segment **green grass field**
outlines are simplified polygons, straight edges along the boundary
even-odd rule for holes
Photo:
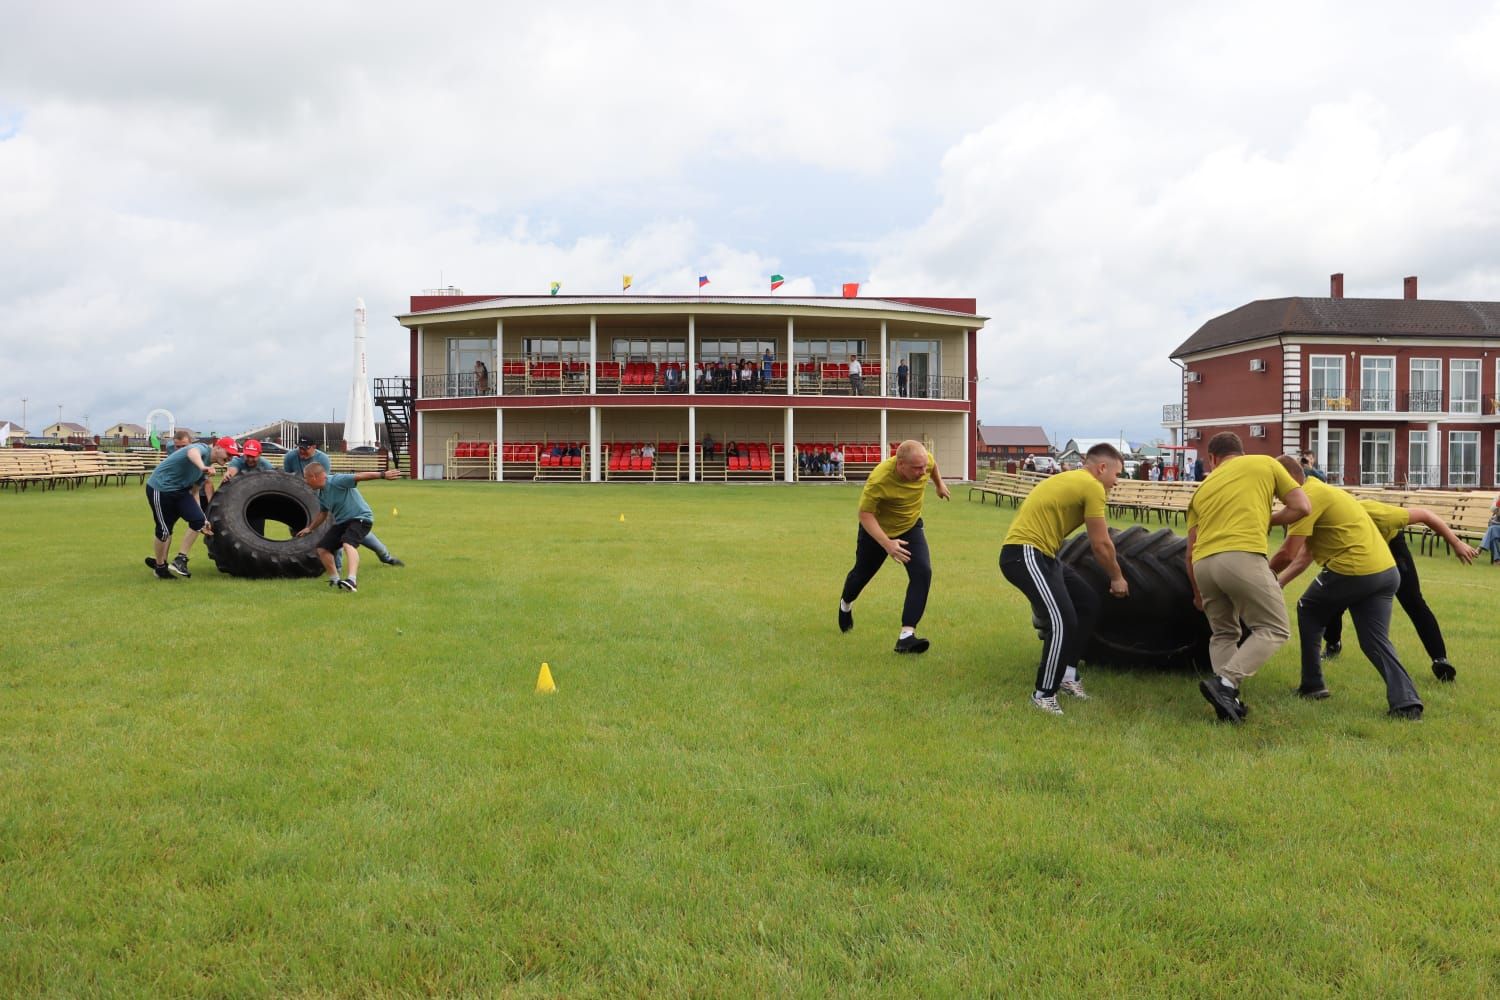
[[[1010,510],[927,500],[936,575],[922,658],[891,653],[905,576],[889,564],[856,607],[857,629],[838,634],[835,598],[853,554],[856,487],[599,487],[370,483],[379,533],[408,568],[366,564],[354,596],[313,581],[247,582],[216,574],[200,547],[191,581],[158,582],[141,564],[151,529],[140,487],[0,494],[0,806],[0,996],[620,995],[1469,996],[1500,992],[1500,711],[1495,649],[1500,568],[1418,558],[1461,676],[1440,687],[1400,612],[1392,632],[1428,706],[1422,724],[1387,720],[1382,684],[1353,646],[1330,670],[1331,701],[1301,703],[1290,646],[1245,687],[1254,713],[1245,728],[1217,727],[1189,675],[1089,670],[1093,700],[1053,719],[1027,705],[1039,647],[1020,596],[1000,579],[995,560]],[[560,692],[532,692],[541,662],[549,661]]]

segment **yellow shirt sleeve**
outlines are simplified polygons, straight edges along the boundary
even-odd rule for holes
[[[1107,493],[1102,483],[1096,480],[1092,480],[1092,485],[1087,489],[1084,499],[1084,518],[1101,518],[1107,516]]]

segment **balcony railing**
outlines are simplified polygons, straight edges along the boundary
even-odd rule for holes
[[[1434,488],[1453,488],[1474,487],[1478,486],[1478,469],[1451,467],[1446,471],[1439,465],[1422,465],[1412,466],[1399,462],[1394,465],[1363,467],[1355,463],[1347,463],[1341,467],[1333,467],[1326,470],[1328,482],[1334,485],[1356,484],[1367,487]]]
[[[1314,393],[1288,393],[1285,398],[1286,409],[1291,412],[1362,413],[1386,413],[1399,412],[1443,414],[1476,414],[1480,412],[1480,400],[1475,398],[1446,396],[1441,390],[1416,390],[1399,393],[1384,388],[1341,392],[1336,390]],[[1493,404],[1493,400],[1486,400],[1486,412],[1500,412]]]
[[[1168,426],[1175,426],[1181,423],[1183,409],[1181,403],[1177,404],[1167,404],[1162,406],[1161,424]]]
[[[690,368],[681,360],[630,357],[595,362],[592,372],[595,391],[602,394],[686,394],[691,378],[693,391],[700,394],[788,393],[789,375],[793,381],[792,390],[799,395],[879,397],[883,383],[887,395],[927,399],[964,400],[966,379],[956,376],[910,376],[900,381],[893,372],[883,372],[879,359],[863,359],[859,375],[851,374],[849,362],[806,358],[791,364],[775,360],[767,367],[762,360],[703,361]],[[422,399],[583,394],[590,391],[590,363],[569,359],[515,357],[500,360],[498,370],[427,374],[420,379]]]

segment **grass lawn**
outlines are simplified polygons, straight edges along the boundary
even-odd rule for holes
[[[409,567],[364,566],[359,594],[333,593],[320,581],[241,581],[216,573],[200,547],[191,581],[158,582],[141,564],[151,529],[140,486],[0,496],[0,995],[964,995],[1467,996],[1500,993],[1500,681],[1496,674],[1499,568],[1419,556],[1424,585],[1449,638],[1458,684],[1439,686],[1400,611],[1392,633],[1428,707],[1422,724],[1388,721],[1382,684],[1352,642],[1328,673],[1333,699],[1308,705],[1291,695],[1298,669],[1290,646],[1245,687],[1254,713],[1245,728],[1217,727],[1189,675],[1088,671],[1093,699],[1054,719],[1027,705],[1039,647],[1023,602],[995,567],[1009,509],[927,500],[936,575],[922,658],[891,653],[905,576],[889,564],[856,607],[855,632],[836,631],[836,596],[853,554],[856,488],[552,486],[368,483],[379,534]],[[550,662],[560,693],[532,693],[541,662]]]

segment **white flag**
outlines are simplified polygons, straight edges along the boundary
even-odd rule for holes
[[[1,426],[0,427],[0,447],[5,446],[11,433],[11,424],[8,422]]]

